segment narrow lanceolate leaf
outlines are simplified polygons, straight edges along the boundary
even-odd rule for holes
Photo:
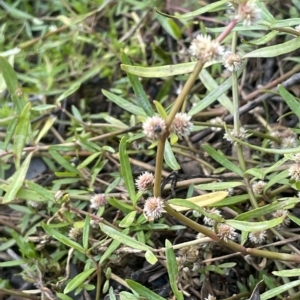
[[[265,300],[270,299],[274,297],[278,298],[279,295],[292,288],[300,285],[300,280],[296,280],[279,286],[268,291],[262,294],[261,295],[261,300]]]
[[[211,206],[225,198],[228,194],[228,192],[226,191],[218,191],[220,192],[215,192],[203,195],[190,198],[186,199],[172,199],[168,201],[173,208],[179,211],[185,211],[191,209],[196,209],[197,211],[197,207]]]
[[[49,151],[50,155],[55,159],[60,166],[64,168],[71,173],[75,174],[74,175],[79,173],[77,169],[67,160],[58,153],[57,151],[50,148]]]
[[[66,294],[72,291],[80,286],[83,282],[87,280],[92,273],[95,272],[96,268],[91,268],[77,275],[69,282],[68,283],[64,290],[65,295]]]
[[[145,112],[144,111],[141,107],[138,106],[133,104],[125,99],[110,92],[106,90],[102,89],[102,93],[110,100],[116,104],[120,107],[129,112],[135,115],[140,116],[146,116]]]
[[[13,201],[16,195],[22,186],[24,182],[29,166],[32,156],[33,153],[29,153],[28,155],[21,166],[10,179],[10,184],[4,197],[3,198],[3,202],[1,203],[7,203]]]
[[[178,268],[177,262],[176,259],[172,245],[170,241],[166,240],[165,242],[166,250],[166,260],[168,273],[170,285],[174,294],[175,298],[178,300],[183,300],[184,298],[182,292],[178,290],[177,284]]]
[[[154,112],[154,111],[147,96],[141,83],[138,77],[129,73],[127,73],[127,75],[132,86],[135,94],[138,100],[140,105],[148,117],[149,116],[153,116]],[[125,51],[121,51],[121,55],[122,61],[124,64],[131,65],[131,63],[129,59],[124,52]]]
[[[70,239],[70,238],[56,230],[49,225],[45,224],[42,224],[43,229],[51,236],[62,243],[70,247],[71,248],[75,248],[73,249],[77,250],[82,253],[85,253],[85,251],[83,247],[78,243]]]
[[[225,220],[225,223],[239,230],[244,231],[252,232],[264,230],[275,227],[276,226],[282,223],[284,219],[284,216],[277,218],[268,221],[254,222],[250,222],[234,220]]]
[[[197,185],[194,187],[203,190],[225,190],[229,188],[233,188],[235,187],[244,185],[244,183],[242,182],[216,182],[212,183],[204,184]]]
[[[284,43],[275,45],[273,46],[264,47],[250,52],[243,56],[243,58],[256,57],[274,57],[291,52],[299,48],[300,48],[300,37],[297,37]]]
[[[282,277],[289,277],[300,276],[300,269],[290,269],[292,270],[288,270],[274,271],[272,272],[274,275]]]
[[[280,94],[291,110],[292,112],[296,114],[299,120],[300,120],[300,102],[296,100],[296,98],[290,93],[281,85],[279,85],[278,88],[278,90]]]
[[[63,93],[57,98],[56,103],[57,103],[63,100],[74,93],[80,88],[81,84],[81,83],[76,82],[72,84],[71,85],[64,93]]]
[[[125,186],[129,194],[130,198],[134,205],[135,197],[135,188],[134,183],[131,166],[130,164],[128,155],[127,150],[127,137],[124,136],[120,141],[119,150],[120,161],[122,178],[123,178]]]
[[[216,9],[225,4],[229,1],[227,0],[222,0],[204,6],[199,9],[196,10],[182,15],[172,16],[159,11],[160,10],[155,9],[157,13],[169,18],[178,18],[176,19],[190,18],[195,17],[208,12],[212,11],[216,11]]]
[[[131,289],[137,293],[138,293],[138,295],[145,298],[145,299],[158,300],[165,300],[165,298],[163,298],[154,292],[145,287],[145,286],[138,283],[134,281],[127,279],[126,281],[128,285],[129,285]]]
[[[88,215],[86,215],[86,218],[84,223],[82,239],[83,245],[83,247],[86,251],[88,248],[89,235],[90,227],[90,216]]]
[[[164,154],[164,158],[167,165],[173,170],[178,170],[180,169],[180,165],[179,165],[173,152],[169,142],[166,139]]]
[[[28,132],[30,124],[30,115],[31,103],[27,103],[23,110],[22,111],[18,119],[14,134],[14,147],[13,145],[14,151],[14,156],[16,169],[19,169],[23,149],[25,145]]]
[[[21,113],[25,104],[25,102],[19,94],[20,92],[18,85],[18,83],[17,76],[13,68],[6,59],[0,56],[0,71],[2,74],[6,84],[8,90],[11,95],[13,102],[16,107],[19,114]]]
[[[202,145],[203,149],[215,160],[220,164],[229,170],[242,177],[243,177],[243,171],[237,166],[229,160],[221,153],[217,151],[213,148],[208,145]]]

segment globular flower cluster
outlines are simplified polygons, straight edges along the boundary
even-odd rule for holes
[[[240,55],[233,53],[228,51],[228,52],[225,53],[222,58],[222,62],[224,66],[227,70],[231,72],[233,71],[237,71],[241,68],[243,61],[243,60]]]
[[[90,204],[91,202],[90,207],[94,209],[98,209],[102,206],[105,206],[107,202],[105,195],[106,194],[95,194],[92,198],[91,196],[90,202]]]
[[[214,125],[222,125],[223,123],[223,121],[221,117],[216,117],[212,119],[209,122]],[[220,131],[223,129],[219,127],[211,127],[211,130],[214,131]]]
[[[159,197],[149,197],[145,202],[143,212],[148,221],[152,221],[161,217],[163,211],[164,205],[164,204],[163,200]]]
[[[253,182],[252,187],[252,189],[254,193],[259,195],[262,194],[264,189],[266,185],[266,182],[265,182],[261,180],[257,182],[255,182],[257,181]]]
[[[264,242],[267,235],[265,230],[260,230],[262,231],[258,231],[252,232],[250,233],[249,236],[250,241],[256,244],[260,244]]]
[[[185,136],[188,136],[193,128],[193,125],[191,121],[190,123],[191,116],[185,113],[181,113],[181,112],[175,115],[174,119],[170,128],[170,131],[173,132],[178,135],[179,138],[181,138]]]
[[[204,223],[209,226],[214,226],[215,222],[215,220],[206,216],[205,216],[203,220]],[[221,217],[222,217],[221,212],[221,211],[215,208],[211,208],[213,209],[206,209],[207,214],[208,213],[215,214]]]
[[[148,137],[151,139],[159,139],[165,134],[166,130],[166,125],[165,120],[158,116],[154,116],[152,117],[148,117],[144,123],[143,124],[143,131],[147,137]]]
[[[226,242],[228,242],[228,240],[235,240],[237,238],[238,234],[233,227],[230,226],[226,224],[220,224],[218,227],[218,234],[222,240],[223,239]]]
[[[212,36],[199,34],[192,42],[189,49],[191,55],[205,62],[212,60],[216,60],[221,58],[224,52],[224,47],[220,45],[218,41],[210,39],[212,38],[210,37]]]
[[[261,19],[261,11],[256,5],[253,1],[249,1],[241,0],[243,1],[238,1],[238,7],[237,11],[236,18],[239,22],[242,21],[244,26],[248,26],[253,25],[257,23],[257,21]]]
[[[271,131],[270,135],[278,139],[278,141],[270,141],[271,147],[275,149],[295,148],[298,144],[297,138],[297,134],[288,128],[282,127],[280,127],[276,129]]]
[[[300,163],[296,163],[292,165],[291,165],[289,169],[289,175],[291,179],[297,181],[295,182],[299,182],[300,180]]]
[[[142,192],[144,192],[153,188],[154,182],[154,176],[152,173],[148,172],[144,172],[134,181],[136,181],[135,184],[138,190]]]
[[[68,236],[73,240],[77,240],[82,234],[82,229],[77,228],[73,227],[69,230]]]
[[[273,218],[278,218],[283,216],[284,218],[284,220],[282,224],[280,225],[286,226],[288,226],[290,223],[290,219],[288,217],[288,211],[284,209],[279,209],[281,210],[278,210],[272,213]],[[282,226],[279,226],[279,227],[280,228]]]
[[[224,139],[225,139],[230,142],[233,143],[234,143],[234,140],[231,138],[233,137],[237,139],[244,140],[246,139],[251,135],[247,133],[247,129],[246,131],[243,127],[240,127],[239,132],[237,132],[233,130],[230,133],[230,135],[227,133],[224,134]]]

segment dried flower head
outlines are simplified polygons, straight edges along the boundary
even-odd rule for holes
[[[267,235],[265,230],[261,230],[261,231],[250,232],[249,237],[250,241],[256,244],[260,244],[264,242]]]
[[[77,228],[73,227],[69,230],[69,231],[68,235],[71,239],[76,240],[82,235],[82,229]]]
[[[178,255],[181,257],[183,262],[194,262],[198,260],[199,258],[199,247],[195,246],[188,246],[186,247],[180,248],[178,251]]]
[[[266,182],[265,182],[261,180],[257,182],[256,181],[252,183],[252,189],[254,193],[259,195],[263,193],[264,187],[266,186]]]
[[[284,218],[284,220],[282,224],[280,225],[287,226],[290,224],[290,219],[288,217],[288,211],[283,209],[279,209],[281,210],[278,210],[272,213],[273,218],[278,218],[283,216]]]
[[[279,129],[278,127],[270,133],[270,135],[278,139],[278,141],[270,141],[271,147],[277,149],[293,148],[297,147],[297,134],[288,128],[282,127],[280,125]]]
[[[154,184],[154,176],[152,173],[148,172],[144,172],[134,181],[136,181],[135,184],[138,190],[143,192],[152,189]]]
[[[145,202],[143,212],[148,221],[153,221],[153,220],[158,218],[161,217],[163,211],[164,205],[164,204],[163,200],[159,197],[149,197]]]
[[[154,116],[152,117],[148,117],[144,123],[143,124],[143,130],[146,136],[150,138],[151,139],[157,139],[161,138],[166,131],[166,124],[164,120],[160,117],[158,116]]]
[[[91,197],[90,202],[91,202],[90,207],[94,209],[98,209],[102,206],[105,206],[107,202],[105,195],[106,194],[95,194],[95,195]]]
[[[238,71],[242,65],[243,61],[240,55],[231,52],[227,52],[223,55],[222,60],[222,62],[224,66],[227,70],[231,72],[234,71]]]
[[[260,21],[261,15],[261,11],[256,5],[254,2],[255,1],[239,1],[239,5],[237,10],[237,14],[236,17],[238,21],[243,21],[243,24],[244,26],[248,26],[256,24],[259,19]]]
[[[223,122],[222,118],[218,117],[214,117],[216,118],[211,119],[209,122],[214,125],[222,125],[223,123]],[[214,131],[220,131],[223,129],[220,127],[211,127],[211,130]]]
[[[201,59],[204,61],[216,60],[223,56],[224,50],[223,46],[220,45],[216,40],[212,40],[210,35],[204,35],[200,34],[193,40],[189,49],[190,52],[193,57],[194,55],[197,59]]]
[[[185,113],[177,113],[175,116],[170,128],[170,132],[171,131],[178,135],[179,138],[182,138],[184,136],[188,136],[190,133],[193,127],[193,125],[191,121],[190,123],[191,116],[190,116]]]
[[[296,163],[292,165],[291,165],[289,169],[289,176],[292,178],[290,179],[297,181],[295,182],[299,182],[300,180],[300,163]]]
[[[222,240],[223,239],[226,242],[228,242],[228,240],[235,240],[238,234],[236,233],[234,228],[226,224],[219,224],[218,229],[218,234]]]
[[[223,138],[232,143],[236,142],[231,138],[233,137],[237,139],[244,140],[245,140],[252,134],[248,134],[246,130],[242,127],[240,127],[239,132],[233,131],[235,130],[230,131],[230,135],[226,132],[223,137]]]
[[[204,223],[209,226],[214,226],[215,222],[216,222],[215,220],[210,218],[206,216],[205,216],[203,220]],[[215,208],[210,208],[212,209],[206,209],[206,212],[211,214],[215,214],[221,217],[222,217],[221,212],[221,211]]]

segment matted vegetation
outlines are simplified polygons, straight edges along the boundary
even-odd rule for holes
[[[0,1],[2,22],[0,29],[1,145],[1,184],[0,299],[156,299],[251,299],[300,299],[300,274],[299,215],[300,163],[299,122],[300,115],[299,92],[300,2],[296,0],[280,2],[240,0],[234,1],[165,1],[104,0],[84,1],[8,1]]]

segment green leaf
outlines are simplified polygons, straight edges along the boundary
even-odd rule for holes
[[[170,144],[168,140],[166,140],[164,152],[164,159],[167,165],[173,170],[178,170],[180,169],[180,165],[179,165],[173,152]]]
[[[293,38],[293,39],[281,44],[277,44],[272,46],[265,47],[255,50],[244,55],[243,58],[256,57],[254,58],[263,57],[274,57],[291,52],[297,50],[300,46],[300,37],[295,37],[297,38]]]
[[[153,292],[147,288],[145,286],[138,283],[129,279],[126,279],[126,282],[132,290],[136,292],[140,296],[144,297],[145,299],[152,300],[166,300],[157,294]]]
[[[8,126],[6,131],[4,145],[3,144],[3,149],[7,150],[7,148],[11,139],[12,139],[14,133],[18,122],[18,118],[15,118],[11,120]]]
[[[130,227],[134,221],[135,219],[135,217],[137,213],[137,211],[131,211],[130,213],[125,216],[119,224],[119,227],[124,228]]]
[[[296,280],[279,286],[268,291],[260,295],[261,299],[261,300],[265,300],[270,299],[274,297],[278,298],[279,295],[284,292],[292,288],[300,285],[300,280]]]
[[[127,138],[125,135],[121,140],[119,146],[119,151],[121,170],[122,178],[123,178],[125,186],[128,192],[130,198],[134,206],[135,204],[135,188],[131,167],[127,151]]]
[[[143,109],[138,106],[131,103],[125,99],[110,92],[106,90],[102,89],[102,93],[110,100],[116,104],[120,107],[129,112],[135,115],[140,116],[146,116],[146,115]]]
[[[109,198],[108,201],[109,204],[114,207],[127,214],[134,210],[134,207],[115,198]]]
[[[216,11],[217,8],[223,9],[219,7],[222,6],[228,2],[228,0],[221,0],[223,1],[219,1],[209,4],[205,5],[199,9],[196,10],[185,14],[179,15],[174,16],[166,14],[161,12],[157,9],[155,9],[157,13],[158,13],[166,17],[180,19],[186,18],[190,18],[195,17],[208,12],[212,11]]]
[[[291,205],[294,206],[298,203],[299,203],[299,199],[295,198],[290,198],[289,200],[285,201],[278,202],[276,201],[258,208],[252,209],[251,210],[244,213],[240,214],[236,217],[235,216],[235,220],[249,220],[253,218],[258,218],[265,215],[269,214],[277,210],[282,209],[286,209],[286,207]]]
[[[153,101],[157,111],[161,118],[162,117],[163,119],[167,119],[168,114],[167,113],[161,103],[155,100]]]
[[[272,273],[277,276],[284,277],[289,277],[300,276],[300,269],[292,269],[288,270],[274,271]]]
[[[274,175],[267,183],[264,189],[265,190],[267,190],[272,186],[279,183],[282,180],[289,177],[289,170],[287,170],[289,169],[285,170],[276,174],[276,173],[271,175]]]
[[[165,243],[166,250],[165,251],[166,257],[166,261],[170,285],[176,299],[179,300],[183,300],[184,298],[182,293],[179,289],[178,291],[177,282],[177,277],[179,273],[175,254],[172,245],[170,241],[166,240]]]
[[[299,226],[300,226],[300,219],[295,216],[294,215],[290,213],[288,216],[293,222]]]
[[[64,300],[72,300],[74,299],[70,297],[66,295],[65,295],[62,293],[56,293],[56,295],[57,295],[59,299]]]
[[[202,82],[206,88],[209,92],[214,91],[219,88],[219,86],[211,75],[206,69],[202,69],[200,73],[200,78]],[[219,103],[223,106],[233,115],[233,104],[231,100],[225,95],[227,94],[221,94],[218,98]]]
[[[232,79],[231,77],[227,79],[221,84],[216,88],[211,91],[188,112],[188,114],[192,116],[203,110],[213,103],[215,101],[221,97],[225,92],[231,88],[232,84]],[[242,67],[237,71],[237,77],[239,77],[242,73],[246,65],[246,63],[244,63]]]
[[[64,290],[65,295],[66,294],[72,291],[77,288],[85,281],[86,281],[91,274],[96,271],[96,268],[91,268],[77,275],[70,281],[68,283]]]
[[[120,232],[113,228],[102,223],[100,225],[101,230],[107,235],[115,240],[116,240],[132,248],[141,250],[145,251],[150,250],[148,246],[139,242],[131,237]]]
[[[94,160],[98,158],[102,155],[102,152],[97,152],[95,153],[94,153],[89,156],[81,163],[77,166],[78,171],[79,170],[86,167],[88,165]]]
[[[277,218],[268,221],[254,222],[250,222],[234,220],[225,220],[225,223],[239,230],[243,231],[252,232],[264,230],[275,227],[276,226],[282,223],[284,219],[284,216]]]
[[[214,206],[219,207],[234,205],[235,204],[244,202],[248,200],[249,199],[249,195],[247,194],[242,194],[242,195],[227,197],[227,198],[220,201],[214,204]]]
[[[33,153],[32,152],[28,154],[28,155],[19,169],[14,174],[9,181],[11,182],[3,199],[2,203],[6,203],[10,202],[14,200],[16,195],[22,186],[26,176]]]
[[[56,103],[57,103],[63,100],[74,93],[80,88],[81,84],[80,82],[76,82],[72,84],[71,84],[69,88],[64,92],[56,99]]]
[[[155,67],[149,67],[135,66],[122,64],[121,69],[127,72],[141,77],[150,78],[159,78],[173,76],[178,75],[182,75],[190,73],[194,70],[196,63],[197,62],[191,62],[187,63],[184,63],[172,65],[167,65]],[[216,61],[211,61],[209,62],[204,64],[203,68],[206,68],[218,62]]]
[[[145,258],[147,261],[148,262],[153,265],[159,260],[157,258],[152,251],[148,250],[145,253]]]
[[[52,147],[50,147],[49,152],[52,157],[56,160],[58,164],[67,170],[72,173],[77,174],[79,173],[76,167],[72,166],[71,163],[61,156],[57,151],[52,149]]]
[[[11,95],[13,102],[16,107],[18,114],[21,114],[22,111],[24,106],[25,106],[25,102],[19,95],[21,92],[18,85],[18,81],[17,76],[13,68],[9,63],[4,57],[0,56],[0,70],[2,74],[6,84],[8,90]]]
[[[13,145],[14,151],[14,157],[15,161],[16,169],[19,169],[20,165],[21,158],[24,146],[25,145],[28,132],[30,124],[30,115],[31,103],[27,103],[21,113],[18,119],[14,134],[14,147]]]
[[[146,114],[146,115],[150,117],[154,115],[154,111],[147,96],[141,83],[138,77],[129,73],[127,73],[127,75],[132,86],[135,94],[138,100],[140,105]],[[123,63],[128,65],[132,65],[129,59],[126,55],[124,51],[121,51],[121,58]]]
[[[12,260],[14,261],[10,261],[0,262],[0,267],[4,268],[5,267],[22,266],[20,265],[25,264],[24,260]]]
[[[290,93],[281,85],[279,85],[278,88],[278,90],[281,96],[287,104],[291,110],[298,118],[300,121],[300,102],[296,100],[296,98]]]
[[[82,253],[85,253],[85,249],[79,244],[63,234],[52,228],[51,226],[44,223],[43,222],[42,226],[45,231],[51,236],[55,238],[55,239],[68,246],[71,248],[73,248]]]
[[[98,263],[102,264],[106,259],[110,258],[112,253],[121,245],[121,241],[114,239],[112,242],[103,254],[100,259],[100,262]],[[127,229],[123,230],[121,234],[128,235],[129,231],[128,227]]]
[[[242,182],[213,182],[215,183],[211,183],[205,184],[195,185],[195,189],[196,188],[203,190],[224,190],[229,188],[233,188],[235,187],[244,185],[244,183]]]
[[[220,164],[229,170],[242,177],[243,177],[243,172],[240,168],[230,161],[221,153],[217,151],[213,148],[210,146],[206,144],[207,145],[203,144],[202,147],[210,156]]]
[[[90,222],[91,220],[89,215],[86,215],[85,221],[83,229],[82,239],[83,245],[83,247],[86,251],[88,248],[89,236],[90,226]]]
[[[155,16],[158,21],[166,32],[172,36],[175,40],[179,40],[181,37],[182,33],[180,29],[176,23],[171,19],[169,19],[159,14],[155,14]]]
[[[32,181],[26,180],[26,185],[27,187],[35,192],[41,196],[42,196],[42,198],[52,202],[55,202],[55,198],[53,193],[52,193],[48,190],[44,188],[40,185],[35,183]]]
[[[246,174],[252,175],[252,176],[262,180],[264,179],[264,171],[258,168],[252,168],[248,169],[245,173]]]

